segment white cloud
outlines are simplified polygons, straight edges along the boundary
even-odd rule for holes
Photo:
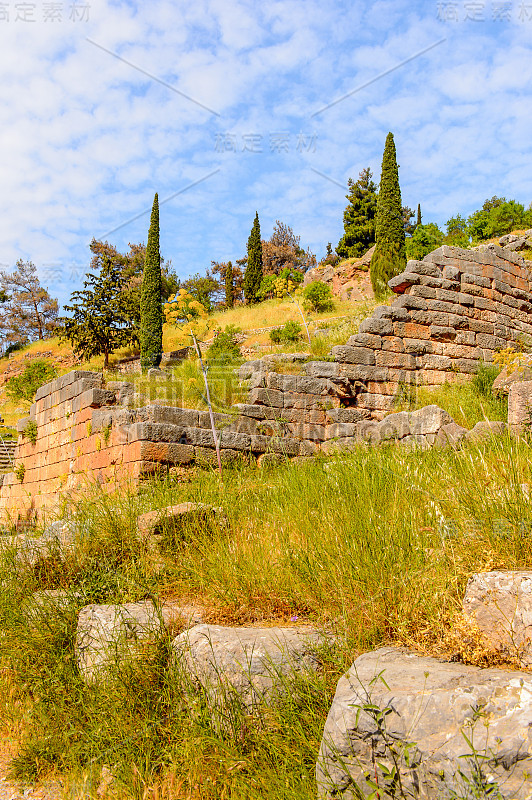
[[[163,0],[138,6],[94,0],[89,23],[36,24],[0,23],[0,145],[3,154],[0,262],[11,264],[21,255],[39,264],[58,264],[64,273],[52,287],[64,300],[75,286],[71,265],[79,270],[89,263],[88,241],[127,222],[108,238],[119,246],[145,239],[154,190],[163,199],[220,167],[220,172],[161,206],[161,239],[164,255],[171,258],[182,276],[207,268],[211,260],[242,256],[256,208],[267,234],[278,217],[289,222],[305,244],[323,254],[327,241],[339,241],[346,191],[311,171],[311,165],[342,183],[370,164],[378,181],[385,134],[395,131],[404,201],[412,205],[421,202],[426,221],[431,213],[440,223],[461,209],[466,214],[496,192],[530,202],[532,191],[529,121],[531,71],[529,26],[440,25],[435,8],[395,0],[351,7],[341,1],[266,0],[261,6],[246,0],[200,0],[189,5]],[[444,36],[449,40],[314,118],[310,114]],[[220,113],[219,118],[87,41],[86,36]],[[270,152],[270,134],[284,130],[289,134],[289,152]],[[236,136],[237,153],[216,151],[217,133]],[[297,152],[297,133],[317,135],[315,152]],[[242,152],[245,134],[261,135],[262,153]],[[144,209],[148,213],[127,223]]]

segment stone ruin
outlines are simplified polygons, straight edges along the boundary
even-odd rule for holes
[[[248,403],[235,405],[228,414],[215,414],[223,463],[249,458],[306,457],[365,441],[400,439],[432,445],[452,421],[442,410],[391,414],[396,399],[412,386],[436,386],[446,381],[467,380],[477,369],[480,361],[490,363],[496,351],[509,345],[519,346],[532,331],[532,296],[529,263],[512,250],[491,244],[475,251],[443,246],[420,261],[409,261],[405,272],[391,280],[389,285],[398,296],[390,305],[379,306],[345,345],[331,348],[332,361],[307,361],[301,364],[304,375],[280,374],[268,357],[242,365],[240,377],[249,382]],[[136,408],[131,384],[114,382],[105,386],[102,374],[74,371],[40,388],[28,418],[18,423],[19,440],[15,455],[16,471],[5,476],[0,491],[0,510],[10,515],[39,514],[56,506],[62,494],[95,482],[110,491],[128,481],[135,484],[142,478],[177,465],[215,465],[216,457],[208,412],[155,405]]]

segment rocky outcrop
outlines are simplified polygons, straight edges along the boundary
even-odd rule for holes
[[[344,261],[334,266],[330,264],[324,264],[306,271],[302,286],[305,287],[315,281],[323,282],[329,286],[334,294],[342,301],[356,301],[370,299],[374,297],[369,271],[371,258],[375,249],[373,245],[361,258]]]
[[[498,797],[507,800],[529,800],[532,796],[532,785],[528,777],[532,770],[532,674],[495,669],[482,669],[420,656],[401,649],[383,648],[359,657],[345,676],[340,679],[324,730],[317,767],[318,797],[322,800],[349,800],[369,796],[426,798],[432,800],[446,800],[451,798]]]

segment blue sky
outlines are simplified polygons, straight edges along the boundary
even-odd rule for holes
[[[206,270],[211,261],[242,257],[256,209],[259,213],[263,237],[269,237],[276,219],[286,221],[319,258],[340,239],[347,181],[369,165],[378,183],[385,136],[390,129],[395,135],[403,202],[414,208],[421,202],[424,221],[442,224],[458,211],[466,215],[495,193],[529,204],[532,200],[531,116],[532,102],[532,2],[421,2],[397,0],[357,3],[298,0],[240,2],[236,0],[154,1],[146,3],[70,0],[59,3],[13,0],[0,4],[2,195],[0,264],[10,270],[19,257],[33,260],[50,292],[64,303],[82,282],[90,260],[88,244],[93,237],[107,239],[121,249],[145,239],[155,190],[161,201],[161,250],[181,277]]]

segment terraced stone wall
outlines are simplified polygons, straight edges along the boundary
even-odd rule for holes
[[[224,463],[257,458],[306,457],[365,441],[373,443],[394,439],[426,447],[465,434],[448,427],[453,422],[433,410],[420,417],[397,414],[387,417],[386,424],[378,424],[393,407],[395,398],[407,385],[438,385],[447,380],[468,379],[481,361],[490,362],[496,350],[532,335],[532,299],[529,265],[520,255],[494,245],[476,252],[443,246],[421,261],[409,261],[405,272],[389,283],[398,296],[390,305],[379,306],[345,345],[332,348],[333,361],[313,362],[291,355],[292,360],[301,362],[298,375],[278,373],[270,357],[247,363],[238,371],[249,387],[248,403],[233,406],[231,413],[214,415]],[[0,491],[0,512],[14,517],[54,510],[67,494],[74,495],[89,484],[97,483],[108,492],[129,482],[135,485],[144,477],[176,465],[216,465],[215,445],[207,412],[154,405],[136,409],[132,386],[126,382],[103,383],[102,374],[74,371],[39,389],[28,420],[19,422],[19,440],[15,453],[16,471],[5,476]]]

